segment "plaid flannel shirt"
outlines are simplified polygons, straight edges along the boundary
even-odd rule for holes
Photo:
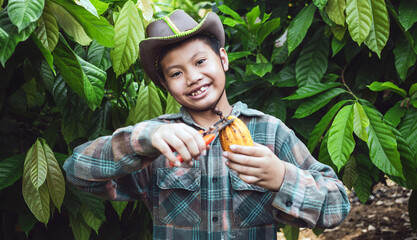
[[[341,223],[351,209],[344,187],[330,167],[315,160],[301,141],[295,136],[294,132],[284,125],[279,119],[247,107],[244,103],[239,102],[234,105],[232,114],[243,120],[249,128],[253,140],[270,148],[286,164],[286,171],[283,183],[279,191],[275,192],[242,181],[237,174],[226,166],[218,137],[214,140],[206,156],[194,161],[193,166],[171,167],[165,157],[152,147],[149,136],[159,125],[175,122],[183,122],[197,129],[202,129],[192,119],[188,113],[182,109],[180,113],[160,116],[156,119],[139,123],[135,125],[119,129],[111,136],[106,136],[84,144],[75,149],[73,155],[68,158],[64,166],[69,181],[84,190],[108,199],[121,201],[142,199],[153,215],[153,239],[182,239],[186,240],[203,239],[264,239],[268,240],[276,239],[277,224],[282,223],[311,228],[316,227],[331,228]]]

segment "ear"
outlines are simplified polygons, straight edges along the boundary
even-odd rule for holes
[[[227,54],[226,50],[224,48],[220,48],[220,58],[224,71],[228,71],[229,67],[228,55]]]
[[[159,73],[156,74],[158,77],[159,82],[163,85],[165,89],[169,91],[169,88],[168,90],[167,85],[165,81],[160,75]]]

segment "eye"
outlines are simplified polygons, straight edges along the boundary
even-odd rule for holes
[[[179,76],[181,73],[182,72],[178,71],[173,73],[169,76],[172,78]]]
[[[201,59],[197,61],[196,64],[197,66],[202,64],[207,60],[205,59]]]

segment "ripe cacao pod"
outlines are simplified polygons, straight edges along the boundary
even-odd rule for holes
[[[223,150],[226,151],[230,151],[229,145],[234,145],[253,146],[253,141],[251,136],[249,130],[243,121],[238,118],[234,116],[231,115],[226,118],[229,120],[235,117],[235,120],[223,129],[220,132],[220,142]]]

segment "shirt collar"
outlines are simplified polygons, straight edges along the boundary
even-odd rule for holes
[[[233,109],[231,115],[238,117],[241,115],[252,117],[256,117],[264,115],[264,113],[254,109],[248,108],[247,104],[246,104],[239,101],[232,105]],[[182,119],[186,124],[196,126],[200,127],[194,122],[194,121],[191,116],[182,106],[179,113],[171,114],[167,114],[159,116],[158,119],[169,120],[171,120]]]

